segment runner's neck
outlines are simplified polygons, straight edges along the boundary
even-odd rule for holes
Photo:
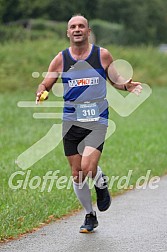
[[[87,45],[81,46],[71,46],[69,49],[71,56],[76,60],[84,60],[88,57],[91,52],[92,48],[92,44],[88,43]]]

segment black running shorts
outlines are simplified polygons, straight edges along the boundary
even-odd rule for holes
[[[106,132],[107,130],[107,126],[103,124],[100,124],[96,122],[83,123],[81,122],[72,122],[64,121],[63,124],[63,139],[64,151],[66,156],[69,156],[77,154],[82,154],[85,147],[86,146],[90,146],[95,148],[101,152],[102,152],[105,139]]]

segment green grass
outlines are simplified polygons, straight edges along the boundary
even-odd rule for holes
[[[147,99],[133,114],[126,118],[122,118],[113,112],[113,119],[117,126],[117,128],[114,134],[111,138],[107,140],[105,148],[104,156],[102,158],[102,162],[106,168],[106,170],[110,172],[120,176],[127,175],[129,170],[133,170],[133,177],[131,182],[135,183],[137,178],[138,178],[142,175],[146,175],[146,170],[151,170],[151,175],[156,177],[156,175],[160,176],[167,172],[167,157],[166,159],[167,137],[166,129],[167,123],[167,116],[166,112],[167,108],[166,102],[167,96],[167,91],[166,87],[153,87],[153,92],[150,98]],[[113,191],[117,191],[117,187],[113,187]]]
[[[3,92],[8,90],[12,91],[20,89],[24,92],[25,89],[30,89],[36,91],[36,87],[38,82],[42,81],[42,73],[47,72],[50,61],[54,58],[59,51],[68,46],[67,41],[58,39],[55,35],[55,39],[46,39],[42,41],[40,40],[30,41],[28,40],[23,43],[18,42],[12,43],[14,42],[9,42],[3,45],[0,45],[0,60],[1,58],[0,66],[1,64],[0,72],[1,80],[0,91]],[[40,77],[37,79],[32,78],[32,72],[39,72]]]
[[[135,80],[139,80],[144,83],[146,83],[152,86],[155,85],[162,86],[166,86],[167,74],[166,70],[167,66],[167,55],[164,53],[159,52],[158,49],[150,46],[148,47],[131,47],[111,46],[111,45],[107,47],[112,54],[114,58],[114,60],[118,59],[122,59],[127,61],[132,65],[134,74],[133,75],[133,79]]]
[[[17,235],[32,229],[47,221],[52,214],[57,218],[74,210],[79,208],[80,206],[73,192],[72,188],[69,190],[58,190],[54,185],[50,193],[47,190],[49,185],[48,183],[44,192],[40,192],[41,184],[37,189],[33,190],[28,187],[24,190],[22,185],[21,189],[13,190],[9,188],[8,181],[12,173],[21,170],[15,163],[16,157],[46,134],[53,124],[54,120],[36,120],[32,118],[33,111],[45,110],[41,108],[18,108],[16,103],[20,100],[31,100],[35,97],[29,92],[23,95],[19,90],[12,95],[4,94],[0,96],[1,106],[1,120],[2,124],[1,131],[1,182],[0,186],[1,194],[0,198],[1,206],[0,216],[1,220],[0,229],[1,239]],[[166,130],[167,126],[166,103],[167,95],[167,91],[166,87],[154,87],[152,96],[130,116],[126,118],[122,118],[113,111],[110,111],[110,118],[116,123],[117,128],[114,134],[106,141],[103,154],[100,163],[105,173],[110,177],[127,175],[129,170],[133,170],[131,184],[135,184],[135,182],[140,176],[145,175],[147,170],[151,170],[151,176],[161,176],[167,172],[167,157],[166,153],[167,141],[167,134]],[[60,170],[59,176],[64,175],[70,177],[70,169],[63,153],[62,142],[58,147],[41,160],[39,161],[30,168],[31,172],[29,182],[33,176],[43,177],[47,171],[51,171]],[[16,186],[18,180],[25,180],[26,170],[24,176],[18,175],[14,182]],[[118,193],[117,182],[115,182],[111,192]],[[50,107],[48,111],[54,111]],[[51,100],[55,98],[51,96]],[[93,192],[93,200],[95,196]]]
[[[68,47],[68,42],[64,40],[61,40],[55,37],[55,39],[50,39],[30,41],[26,41],[22,44],[18,42],[15,43],[9,42],[6,44],[0,46],[0,66],[0,78],[1,76],[0,92],[17,90],[20,89],[24,92],[25,88],[35,92],[37,84],[42,80],[42,73],[47,71],[50,62],[57,53],[67,47]],[[109,49],[115,59],[123,59],[128,61],[132,65],[134,70],[134,74],[133,78],[142,82],[147,83],[152,86],[153,85],[160,85],[162,86],[166,85],[167,73],[167,64],[166,55],[161,53],[155,48],[150,47],[132,48],[117,46],[108,46],[107,48]],[[40,77],[37,79],[32,78],[32,72],[40,72]]]
[[[0,51],[1,63],[0,73],[2,82],[1,81],[0,105],[1,111],[0,122],[1,126],[0,147],[0,170],[1,174],[0,183],[0,239],[3,240],[10,237],[15,237],[43,224],[40,223],[48,222],[81,207],[73,192],[72,186],[69,190],[64,189],[58,190],[54,184],[51,192],[48,192],[48,183],[44,192],[41,192],[41,185],[36,189],[32,190],[29,186],[29,182],[34,176],[38,176],[42,179],[48,171],[60,170],[59,176],[71,176],[70,169],[67,161],[64,156],[62,143],[55,149],[31,167],[29,169],[31,172],[26,189],[22,185],[20,189],[13,190],[9,187],[8,182],[11,175],[15,172],[23,170],[15,164],[16,157],[44,136],[49,130],[53,124],[61,122],[52,119],[44,120],[35,120],[32,116],[34,112],[55,112],[53,108],[17,108],[17,101],[34,100],[34,95],[37,86],[41,78],[35,80],[30,75],[34,71],[42,72],[47,70],[47,66],[53,56],[68,44],[64,41],[48,41],[43,42],[39,41],[29,42],[28,41],[23,44],[9,44],[2,46]],[[123,58],[129,61],[134,67],[136,81],[142,77],[141,81],[152,85],[153,93],[133,114],[126,118],[120,117],[111,108],[110,113],[110,119],[116,123],[116,131],[105,143],[103,154],[100,163],[104,171],[109,177],[116,176],[126,176],[129,170],[134,170],[129,184],[134,184],[139,177],[146,174],[147,170],[151,170],[151,176],[161,176],[167,172],[167,157],[166,153],[167,145],[167,107],[166,102],[167,98],[166,77],[167,73],[164,69],[166,62],[166,56],[156,52],[156,49],[150,48],[127,49],[113,46],[108,48],[113,52],[114,58]],[[18,180],[25,180],[27,170],[24,175],[17,175],[14,181],[16,186]],[[123,191],[117,189],[117,181],[113,184],[112,193],[115,194]],[[51,93],[50,100],[57,99]],[[95,201],[95,194],[93,190],[93,198]]]

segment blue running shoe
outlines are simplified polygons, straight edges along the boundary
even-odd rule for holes
[[[97,216],[96,218],[96,214],[95,210],[93,215],[92,211],[90,214],[86,214],[84,223],[80,228],[80,233],[92,233],[94,231],[94,227],[95,229],[98,225]]]
[[[97,206],[100,212],[101,211],[105,211],[110,207],[111,203],[111,198],[110,194],[108,190],[107,183],[105,180],[105,176],[103,173],[102,177],[103,176],[105,183],[104,181],[103,188],[98,188],[95,184],[95,188],[97,197]]]

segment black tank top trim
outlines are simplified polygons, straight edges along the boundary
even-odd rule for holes
[[[99,47],[95,45],[94,46],[93,44],[92,49],[89,55],[85,60],[87,62],[95,69],[98,69],[103,68],[101,64],[100,55],[100,47]],[[76,64],[77,61],[73,59],[73,58],[69,51],[69,48],[65,49],[62,53],[63,53],[63,72],[67,72],[70,68],[72,65]]]

